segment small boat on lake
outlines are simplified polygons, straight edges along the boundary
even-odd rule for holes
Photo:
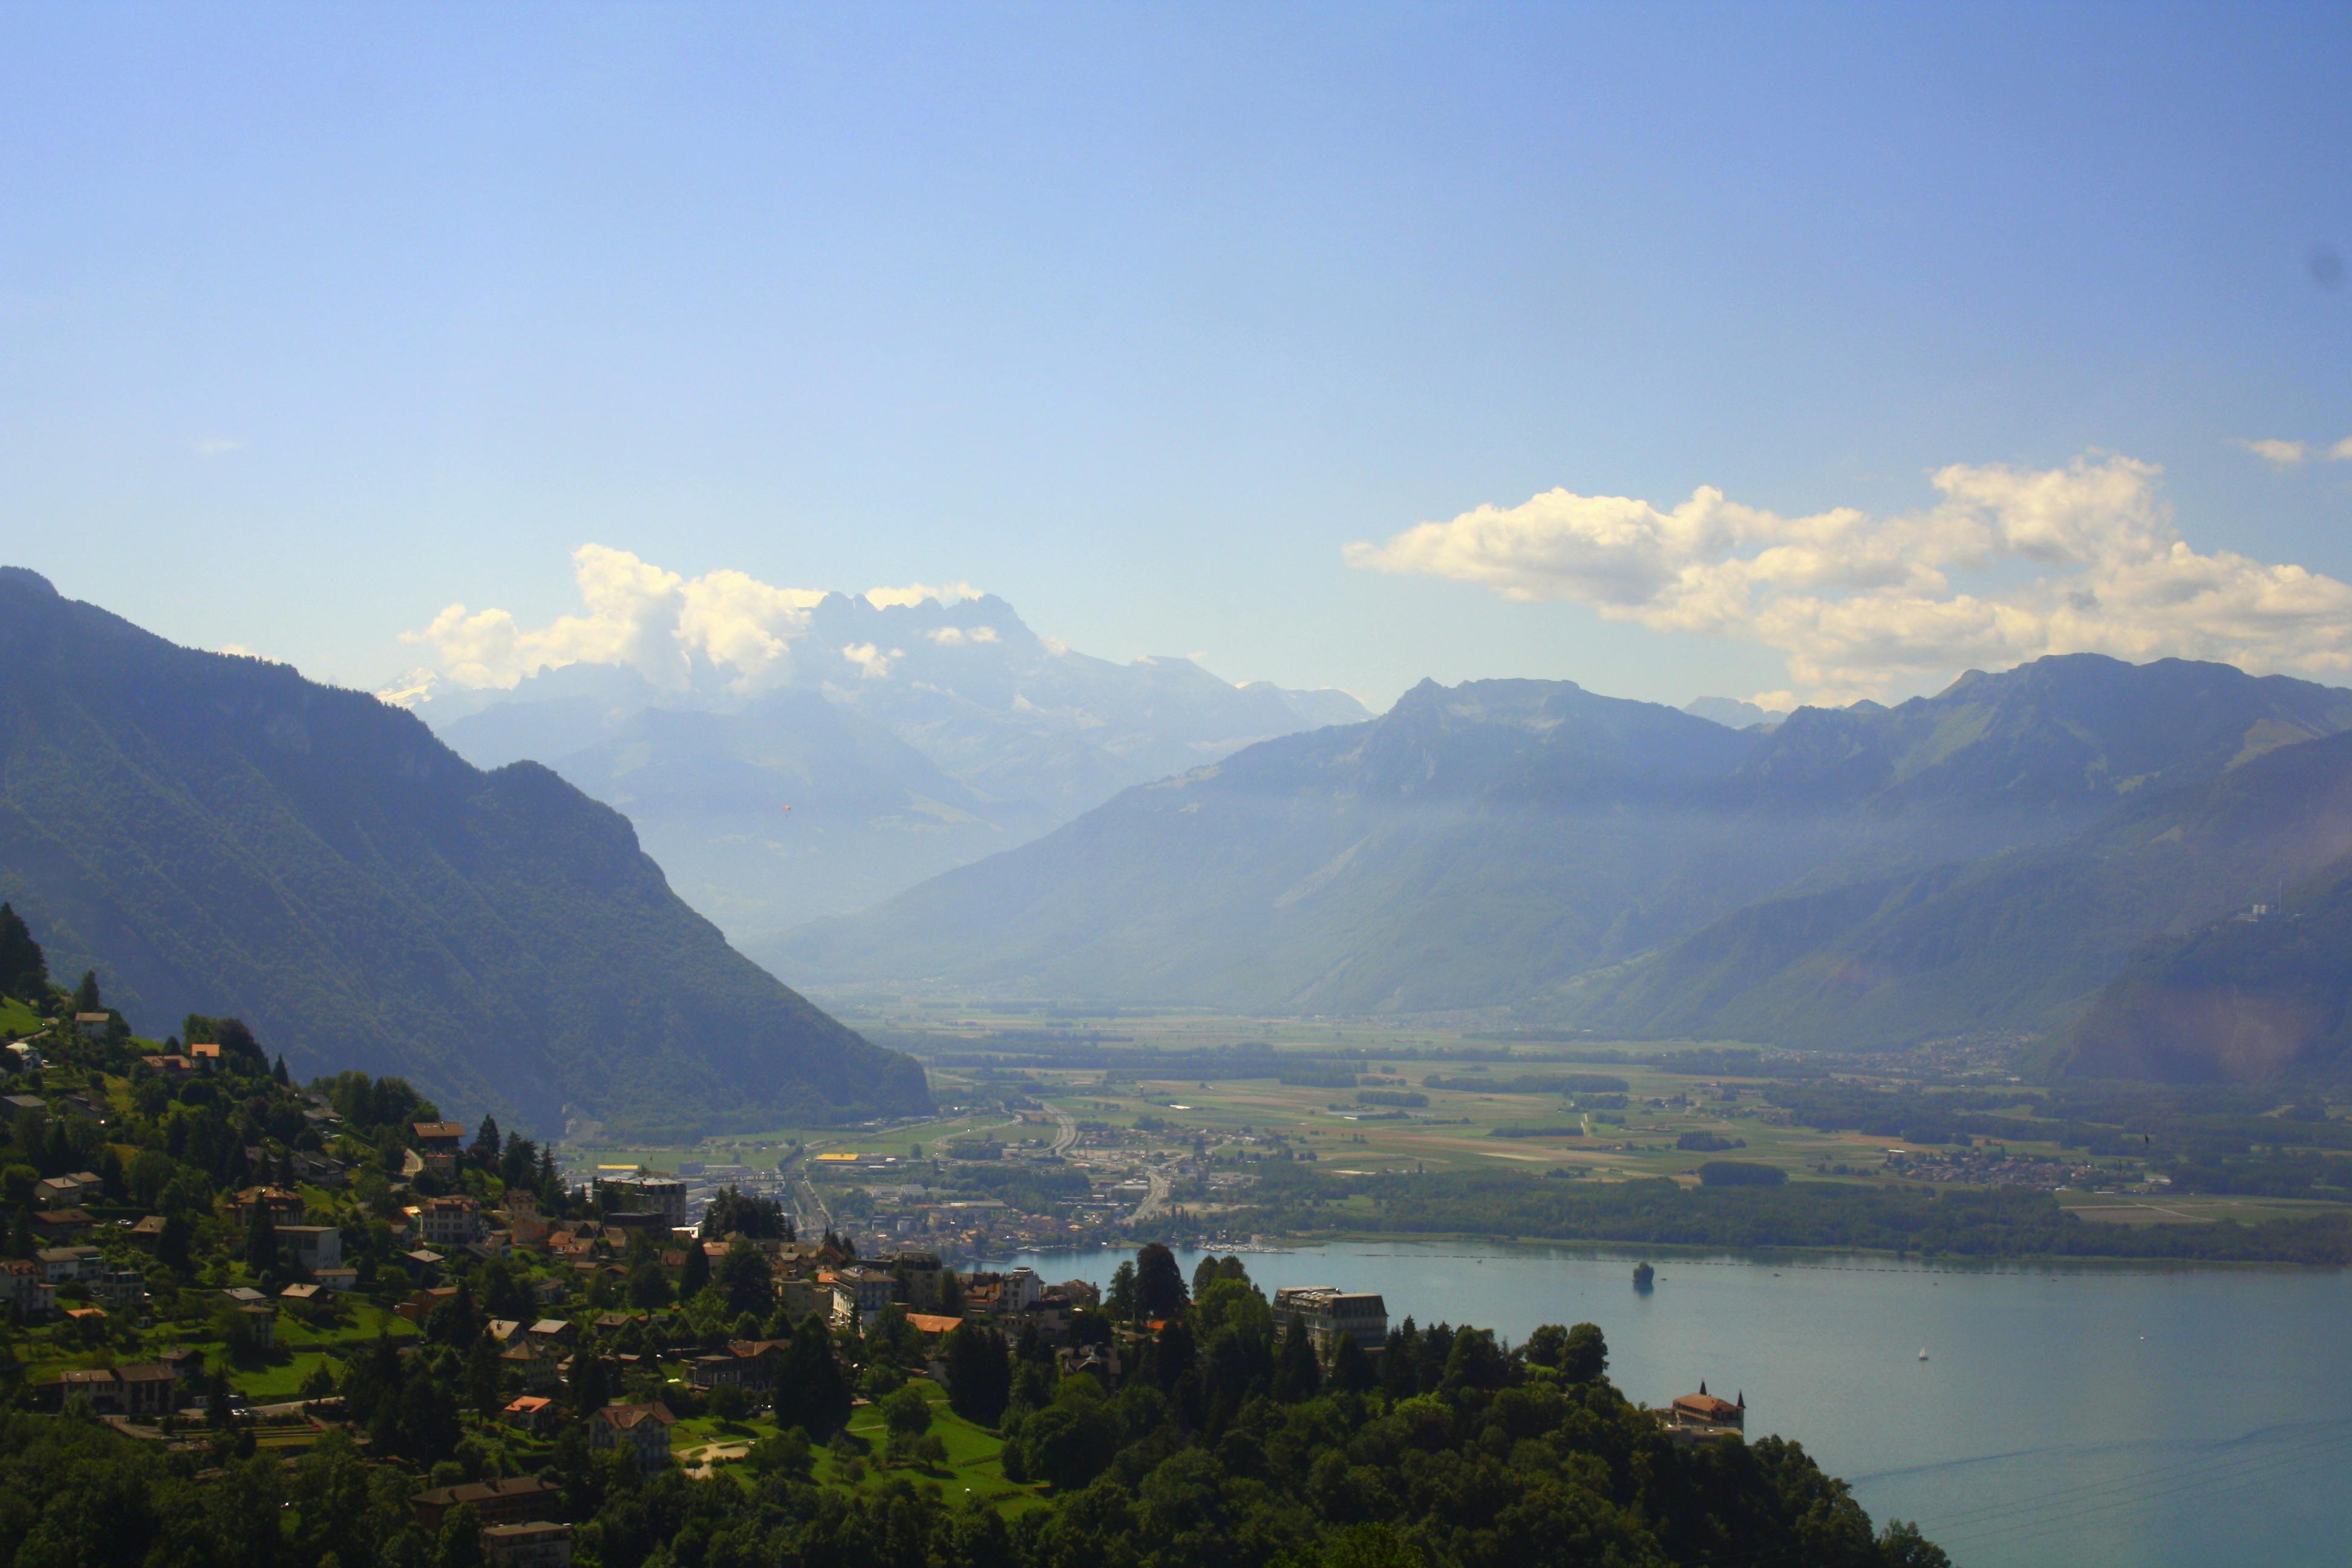
[[[1923,1347],[1918,1353],[1917,1359],[1921,1362],[1927,1362],[1929,1358],[1929,1352]]]

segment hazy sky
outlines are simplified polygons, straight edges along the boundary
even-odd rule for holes
[[[594,542],[694,580],[722,570],[792,589],[966,581],[1007,597],[1035,628],[1106,657],[1190,651],[1224,676],[1344,686],[1379,702],[1421,677],[1560,676],[1627,696],[1895,693],[2055,647],[2222,655],[2352,680],[2352,9],[2332,7],[1375,7],[57,6],[0,10],[0,555],[183,642],[247,647],[355,685],[438,656],[401,639],[457,602],[538,626],[578,607],[572,552]]]

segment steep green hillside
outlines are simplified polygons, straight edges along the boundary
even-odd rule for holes
[[[2249,910],[2187,935],[2158,939],[2137,951],[2062,1042],[2055,1064],[2081,1076],[2140,1077],[2194,1081],[2255,1081],[2283,1075],[2342,1074],[2352,1045],[2352,858],[2340,859],[2257,920]]]
[[[185,1013],[238,1013],[303,1076],[350,1067],[405,1075],[450,1103],[483,1103],[554,1131],[572,1114],[623,1124],[712,1127],[924,1104],[920,1068],[845,1029],[738,953],[674,895],[622,817],[533,763],[482,773],[449,752],[418,721],[362,694],[317,686],[284,666],[179,648],[91,605],[63,600],[35,574],[0,568],[0,889],[31,925],[60,973],[96,964],[110,1001],[156,1034]]]
[[[1770,1042],[1837,1047],[1887,1044],[1987,1029],[2045,1033],[2068,1026],[2150,936],[2190,930],[2295,881],[2352,849],[2352,734],[2264,752],[2210,782],[2133,799],[2100,826],[2065,842],[1754,905],[1643,961],[1561,987],[1553,1016],[1582,1026],[1638,1035],[1726,1034]]]

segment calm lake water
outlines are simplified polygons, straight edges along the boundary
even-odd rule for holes
[[[2352,1275],[2271,1269],[1952,1268],[1861,1258],[1654,1258],[1657,1282],[1646,1297],[1632,1289],[1631,1269],[1639,1255],[1476,1244],[1358,1243],[1245,1257],[1262,1288],[1323,1283],[1384,1293],[1391,1315],[1488,1326],[1518,1342],[1541,1322],[1598,1322],[1610,1343],[1612,1377],[1629,1396],[1654,1405],[1706,1383],[1718,1395],[1746,1394],[1750,1437],[1773,1433],[1798,1440],[1831,1472],[1847,1479],[1875,1521],[1912,1518],[1968,1568],[2205,1568],[2221,1563],[2340,1564],[2352,1558]],[[1106,1280],[1125,1253],[1023,1254],[1046,1279]]]

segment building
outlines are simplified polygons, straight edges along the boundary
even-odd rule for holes
[[[40,1266],[43,1279],[50,1285],[95,1279],[105,1267],[104,1256],[96,1246],[80,1245],[42,1248],[36,1251],[35,1261]]]
[[[299,1224],[304,1216],[307,1205],[299,1193],[271,1184],[245,1189],[236,1194],[233,1202],[239,1220],[249,1224],[256,1206],[266,1211],[272,1226]]]
[[[104,1267],[95,1275],[91,1282],[93,1295],[110,1309],[130,1314],[136,1314],[146,1305],[148,1296],[146,1275],[140,1269],[111,1267]]]
[[[102,1039],[108,1032],[112,1017],[108,1012],[78,1012],[74,1017],[75,1027],[88,1039]]]
[[[677,1419],[662,1403],[640,1405],[610,1404],[596,1412],[588,1424],[592,1451],[621,1451],[629,1454],[640,1474],[670,1463],[670,1429]]]
[[[486,1230],[478,1205],[472,1198],[457,1195],[433,1197],[409,1211],[422,1242],[428,1247],[455,1248],[466,1247],[482,1239]]]
[[[84,1202],[102,1201],[103,1184],[100,1176],[89,1172],[79,1172],[44,1179],[35,1184],[34,1194],[37,1203],[61,1208],[74,1206]]]
[[[171,1413],[177,1407],[178,1378],[172,1367],[159,1363],[110,1368],[68,1370],[59,1377],[58,1386],[61,1401],[68,1401],[79,1395],[87,1397],[94,1412],[139,1417],[152,1417]]]
[[[266,1303],[251,1303],[237,1309],[248,1323],[253,1338],[253,1344],[258,1350],[267,1352],[275,1348],[277,1312],[275,1307]]]
[[[941,1300],[943,1267],[938,1254],[929,1252],[902,1252],[888,1259],[888,1265],[894,1275],[904,1286],[906,1303],[913,1311],[935,1313]]]
[[[639,1177],[604,1184],[606,1190],[625,1211],[648,1214],[656,1217],[651,1223],[665,1232],[687,1226],[688,1185],[681,1180],[654,1177]],[[618,1215],[607,1215],[608,1223],[617,1219]]]
[[[567,1568],[572,1560],[570,1525],[541,1521],[492,1526],[482,1530],[480,1537],[483,1560],[494,1568]]]
[[[413,1139],[424,1168],[437,1174],[447,1175],[454,1173],[462,1156],[465,1130],[462,1124],[451,1121],[412,1123]]]
[[[896,1282],[890,1272],[853,1264],[820,1276],[820,1283],[830,1286],[833,1296],[831,1317],[835,1324],[846,1324],[854,1320],[861,1328],[871,1328],[894,1298]]]
[[[779,1340],[730,1340],[721,1351],[699,1356],[688,1364],[688,1381],[698,1388],[733,1386],[751,1391],[764,1390],[772,1385],[790,1342]]]
[[[543,1431],[552,1425],[559,1414],[554,1402],[547,1397],[527,1394],[517,1397],[503,1408],[501,1416],[505,1424],[536,1435]]]
[[[1696,1436],[1721,1436],[1744,1429],[1744,1392],[1735,1403],[1709,1394],[1703,1380],[1697,1393],[1676,1397],[1664,1415],[1668,1428]]]
[[[560,1489],[535,1477],[517,1477],[445,1487],[420,1493],[411,1499],[411,1507],[418,1525],[429,1535],[437,1535],[448,1511],[461,1505],[471,1507],[485,1527],[541,1521],[546,1513],[561,1510]]]
[[[1341,1333],[1353,1340],[1360,1349],[1375,1352],[1384,1345],[1388,1331],[1384,1298],[1377,1293],[1352,1293],[1328,1287],[1288,1287],[1277,1290],[1272,1313],[1276,1332],[1286,1334],[1292,1321],[1301,1321],[1318,1353],[1328,1357]]]
[[[316,1276],[321,1269],[337,1268],[341,1265],[341,1230],[335,1226],[303,1225],[276,1226],[276,1235],[281,1246],[290,1250],[299,1260],[305,1271]]]
[[[46,1319],[56,1310],[56,1289],[47,1278],[44,1267],[38,1260],[0,1259],[0,1303],[14,1309],[20,1322]]]

